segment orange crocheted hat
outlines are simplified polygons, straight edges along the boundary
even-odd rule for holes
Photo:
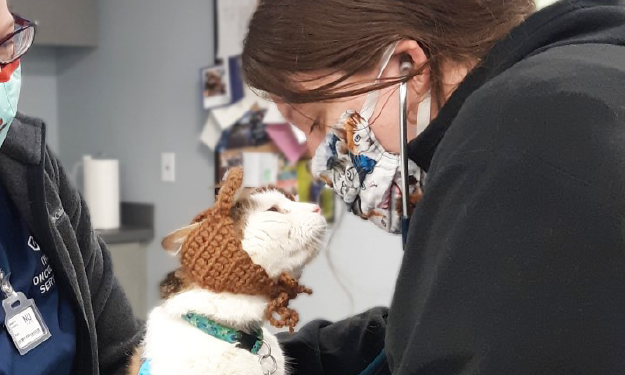
[[[243,234],[230,216],[230,211],[234,204],[236,191],[241,187],[243,176],[242,170],[239,168],[229,171],[226,182],[220,189],[215,206],[194,218],[193,223],[201,222],[198,227],[188,235],[186,240],[181,249],[181,263],[184,269],[194,282],[200,286],[216,292],[228,292],[254,295],[263,294],[268,294],[268,288],[272,283],[264,269],[252,261],[247,252],[242,249],[241,239]]]
[[[181,248],[181,263],[183,272],[196,284],[211,291],[251,295],[266,295],[270,300],[265,317],[271,324],[280,328],[286,326],[292,330],[299,320],[298,313],[287,307],[290,299],[294,298],[300,293],[311,293],[311,290],[300,285],[288,274],[283,274],[276,280],[271,279],[261,266],[254,263],[247,252],[243,250],[241,240],[243,236],[241,225],[232,218],[231,211],[236,202],[236,193],[241,187],[243,179],[243,168],[233,168],[228,173],[225,181],[218,194],[215,205],[194,218],[193,223],[200,224],[188,234]],[[281,319],[274,319],[273,313],[280,315]]]

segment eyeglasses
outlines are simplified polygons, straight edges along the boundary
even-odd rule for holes
[[[12,14],[14,19],[14,31],[10,33],[0,40],[0,64],[5,65],[15,61],[25,54],[33,44],[36,30],[36,24],[29,20],[23,18],[16,14]]]

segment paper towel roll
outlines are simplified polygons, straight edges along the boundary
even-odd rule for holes
[[[83,157],[84,169],[84,193],[85,199],[90,210],[91,221],[93,228],[106,230],[120,228],[120,222],[119,161],[112,159],[93,159],[88,156]]]

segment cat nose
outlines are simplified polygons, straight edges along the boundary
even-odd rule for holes
[[[312,209],[314,213],[320,213],[321,211],[320,207],[317,205],[313,205]]]

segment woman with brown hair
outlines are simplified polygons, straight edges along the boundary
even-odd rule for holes
[[[243,55],[243,66],[248,84],[276,101],[285,118],[307,133],[315,173],[330,185],[353,212],[389,232],[407,234],[404,257],[390,309],[376,309],[335,324],[316,320],[282,342],[297,374],[521,374],[621,374],[625,368],[625,200],[625,3],[621,0],[565,0],[537,12],[532,0],[263,0],[251,21]],[[409,228],[401,225],[408,212],[411,218]]]

